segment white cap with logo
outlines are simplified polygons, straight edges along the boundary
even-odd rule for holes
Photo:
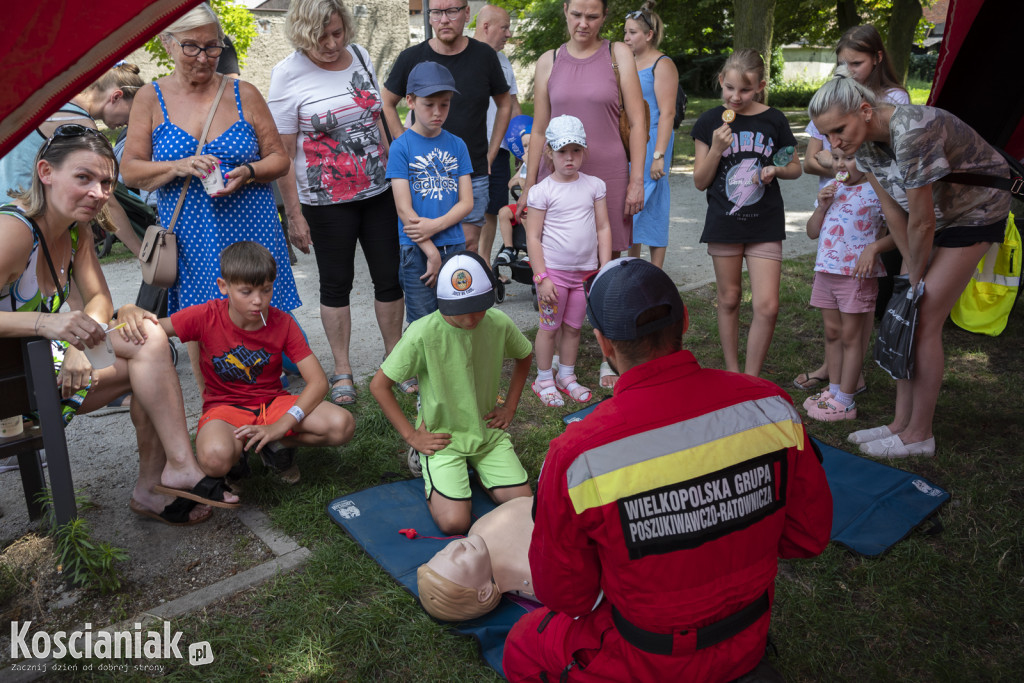
[[[467,251],[459,251],[447,257],[439,272],[436,289],[438,308],[443,315],[458,315],[483,311],[494,305],[494,286],[493,273],[484,259],[475,253]]]

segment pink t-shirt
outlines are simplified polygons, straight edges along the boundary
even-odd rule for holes
[[[528,208],[546,211],[541,239],[545,265],[549,268],[566,271],[596,270],[599,264],[598,260],[595,203],[606,196],[605,181],[579,172],[577,180],[568,183],[556,182],[551,175],[532,187],[528,196]]]

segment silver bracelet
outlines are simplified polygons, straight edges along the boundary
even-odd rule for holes
[[[294,405],[287,410],[287,414],[292,415],[299,423],[304,419],[306,415],[302,409],[296,405]]]

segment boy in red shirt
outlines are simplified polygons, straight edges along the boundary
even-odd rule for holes
[[[354,434],[354,417],[343,408],[322,400],[328,389],[327,377],[291,315],[270,306],[277,265],[268,249],[254,242],[241,240],[221,252],[221,276],[216,279],[221,293],[228,297],[189,307],[159,321],[168,336],[177,336],[183,341],[199,341],[201,370],[205,383],[203,414],[199,422],[196,445],[198,463],[211,479],[223,478],[242,458],[244,450],[255,449],[267,466],[289,484],[297,482],[300,474],[294,462],[295,446],[336,446],[348,442]],[[306,385],[298,397],[285,392],[280,381],[283,354],[294,360]],[[173,495],[189,497],[183,491],[172,491]]]

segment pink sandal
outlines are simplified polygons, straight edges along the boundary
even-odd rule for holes
[[[578,403],[586,403],[590,401],[592,397],[592,392],[578,383],[576,374],[565,377],[556,376],[555,383],[559,391],[569,396]],[[563,385],[563,379],[565,380]]]
[[[532,390],[545,406],[550,407],[560,407],[564,406],[564,402],[558,394],[559,389],[554,380],[544,380],[536,379],[531,386]]]

